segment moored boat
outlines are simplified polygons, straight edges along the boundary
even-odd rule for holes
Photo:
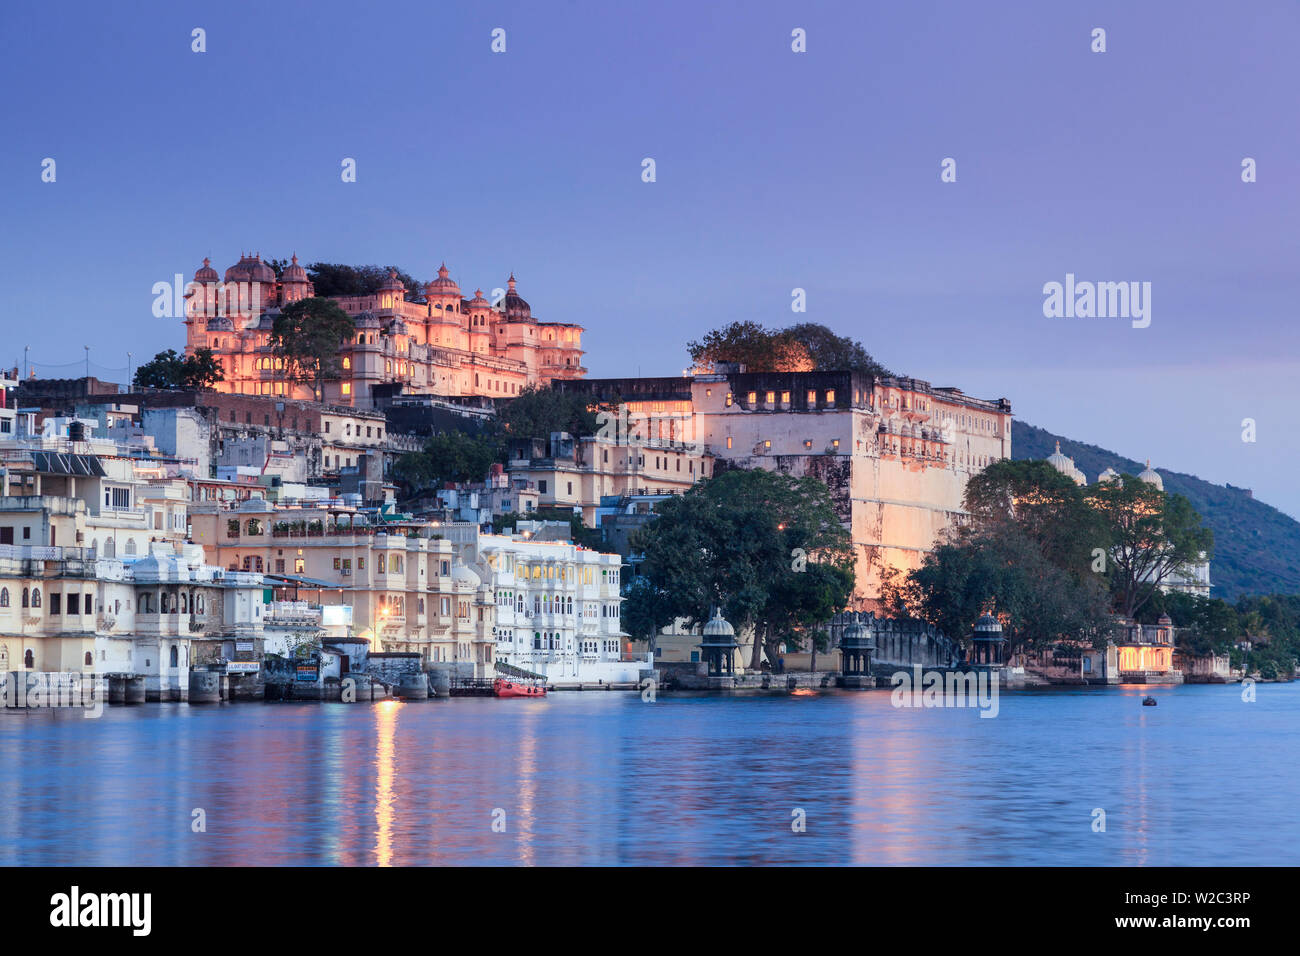
[[[547,694],[545,686],[540,684],[525,683],[515,680],[499,677],[494,681],[493,688],[494,697],[503,698],[526,697],[543,697]]]

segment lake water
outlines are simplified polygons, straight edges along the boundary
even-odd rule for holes
[[[896,709],[887,690],[794,697],[670,697],[646,704],[637,693],[555,693],[542,700],[461,699],[381,704],[154,704],[110,708],[97,720],[72,712],[0,712],[0,865],[30,865],[819,864],[1295,865],[1300,862],[1296,759],[1300,751],[1300,684],[1262,685],[1248,704],[1237,685],[1052,690],[1001,694],[997,718],[980,718],[974,709]],[[207,832],[193,832],[194,810],[202,809]],[[807,830],[793,833],[794,811],[802,810]],[[1105,811],[1105,832],[1094,832],[1095,809]],[[1150,693],[1160,706],[1139,705]]]

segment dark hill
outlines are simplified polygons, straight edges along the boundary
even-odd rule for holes
[[[1188,474],[1157,468],[1166,490],[1186,496],[1214,533],[1215,543],[1211,566],[1212,596],[1232,601],[1242,594],[1300,593],[1300,522],[1254,498],[1244,489],[1214,484]],[[1016,420],[1012,430],[1013,459],[1044,459],[1054,452],[1055,442],[1059,439],[1062,453],[1072,458],[1091,483],[1107,466],[1121,473],[1138,474],[1145,465],[1094,445],[1081,443]]]

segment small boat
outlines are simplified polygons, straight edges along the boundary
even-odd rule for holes
[[[503,698],[528,697],[544,697],[546,693],[545,685],[524,683],[514,680],[499,677],[494,681],[493,688],[494,697]]]
[[[1147,696],[1143,699],[1142,704],[1144,706],[1157,706],[1157,700],[1151,696]]]

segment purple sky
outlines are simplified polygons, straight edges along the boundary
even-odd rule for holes
[[[41,375],[80,375],[88,344],[94,373],[124,379],[127,349],[139,360],[184,342],[180,322],[153,318],[151,286],[179,271],[189,277],[207,253],[222,270],[244,249],[278,257],[398,265],[426,280],[444,259],[464,290],[500,286],[511,269],[539,318],[582,321],[591,375],[677,374],[686,363],[684,341],[733,318],[780,325],[807,319],[856,337],[892,369],[985,397],[1009,397],[1019,418],[1163,466],[1255,489],[1256,496],[1300,516],[1297,345],[1300,164],[1298,3],[1111,3],[667,3],[312,3],[7,4],[0,16],[0,78],[6,91],[0,164],[1,362],[22,363],[24,345]],[[1124,319],[1044,319],[1042,286],[1070,272],[1080,279],[1152,283],[1152,325],[1136,330]],[[807,289],[807,314],[790,312],[792,288]],[[957,183],[940,183],[942,158],[957,159]],[[342,158],[357,159],[358,182],[340,182]],[[192,28],[207,29],[207,53],[190,52]],[[1090,52],[1092,28],[1107,29],[1107,53]],[[1241,182],[1242,158],[1258,161],[1258,183]],[[492,28],[507,30],[507,53],[490,52]],[[57,183],[40,182],[42,158],[57,160]],[[792,28],[807,30],[807,53],[790,51]],[[642,158],[656,159],[657,183],[641,182]],[[1258,442],[1240,441],[1244,417],[1257,420]]]

